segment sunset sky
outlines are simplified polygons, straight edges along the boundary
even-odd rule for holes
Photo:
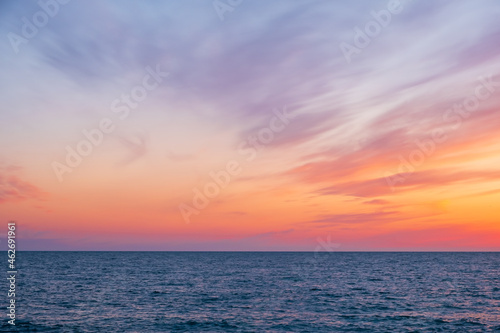
[[[500,250],[500,2],[496,0],[462,1],[342,1],[194,0],[172,1],[12,1],[0,1],[0,90],[0,215],[4,221],[3,240],[10,220],[17,220],[19,250],[285,250],[296,251],[407,250],[438,251]]]

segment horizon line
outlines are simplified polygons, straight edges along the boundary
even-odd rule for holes
[[[304,251],[282,250],[19,250],[16,252],[161,252],[184,253],[186,252],[191,253],[500,253],[500,250],[427,250],[361,250],[339,251]]]

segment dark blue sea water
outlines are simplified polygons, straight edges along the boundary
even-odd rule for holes
[[[500,253],[282,253],[112,252],[22,252],[17,255],[18,272],[17,287],[17,314],[15,330],[7,322],[7,281],[0,301],[3,309],[1,331],[24,332],[487,332],[500,331]],[[8,265],[6,256],[1,259]]]

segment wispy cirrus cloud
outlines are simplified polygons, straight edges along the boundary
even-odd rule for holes
[[[299,224],[315,225],[319,227],[324,227],[353,225],[360,224],[371,223],[379,225],[383,223],[398,221],[400,218],[400,212],[396,211],[377,211],[379,212],[360,213],[338,214],[333,214],[318,216],[318,218],[310,221],[302,222]]]
[[[343,195],[359,197],[374,197],[392,195],[397,195],[401,192],[410,191],[426,190],[436,188],[444,188],[450,185],[473,183],[473,184],[482,182],[487,183],[500,180],[500,172],[495,170],[460,171],[451,169],[443,169],[441,170],[429,170],[414,173],[410,175],[402,174],[400,176],[405,177],[405,181],[398,186],[398,190],[394,191],[388,184],[385,177],[366,180],[341,183],[332,186],[319,189],[316,193],[320,195]]]
[[[22,168],[17,166],[8,166],[0,167],[0,203],[10,202],[34,199],[37,200],[44,200],[47,196],[47,194],[39,188],[30,182],[22,178]]]
[[[374,205],[383,205],[390,204],[390,201],[385,200],[381,199],[375,199],[371,200],[363,202],[363,204]]]

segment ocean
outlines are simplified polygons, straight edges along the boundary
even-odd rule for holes
[[[16,259],[17,268],[16,289],[16,326],[7,323],[7,281],[0,301],[4,312],[0,331],[5,332],[286,332],[500,332],[500,253],[431,253],[327,252],[323,253],[297,252],[18,252]],[[2,258],[7,273],[7,257],[3,253]]]

